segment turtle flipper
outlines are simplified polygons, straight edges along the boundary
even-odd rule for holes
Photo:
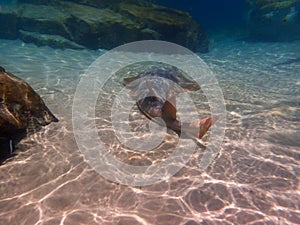
[[[219,118],[218,116],[213,116],[215,117],[208,117],[192,123],[190,124],[186,124],[182,125],[181,129],[185,132],[190,134],[200,139],[206,134],[209,129]]]
[[[172,96],[171,98],[166,101],[165,102],[162,108],[162,117],[165,121],[176,120],[177,116],[176,101],[176,96]]]

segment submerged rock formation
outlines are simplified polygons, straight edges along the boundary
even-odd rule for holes
[[[247,0],[249,7],[248,20],[250,35],[254,39],[270,41],[287,41],[291,40],[300,39],[300,0]]]
[[[141,0],[124,0],[126,1],[114,0],[110,1],[104,0],[97,1],[93,0],[56,1],[40,0],[35,1],[31,0],[19,0],[17,4],[7,5],[0,13],[0,38],[19,38],[26,42],[32,42],[38,45],[48,45],[55,47],[82,48],[98,49],[100,48],[109,49],[128,42],[150,39],[170,41],[184,46],[192,50],[204,52],[208,51],[208,40],[204,31],[191,17],[188,13],[153,4],[149,2]]]
[[[32,89],[28,83],[10,73],[0,66],[0,159],[8,157],[14,149],[14,145],[30,130],[35,130],[52,122],[57,122],[58,120],[50,111],[46,106],[40,96]]]

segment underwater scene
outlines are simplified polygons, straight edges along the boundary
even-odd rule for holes
[[[0,225],[169,225],[281,225],[300,224],[300,0],[217,0],[213,1],[129,0],[0,0]]]

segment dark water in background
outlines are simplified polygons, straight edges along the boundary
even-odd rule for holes
[[[199,1],[191,0],[187,0],[183,1],[177,0],[157,0],[156,3],[175,8],[189,12],[194,19],[199,23],[204,26],[205,29],[209,31],[218,29],[222,29],[232,27],[242,27],[246,25],[246,20],[245,22],[247,10],[246,1],[242,0],[215,0],[211,1],[205,0],[197,0]]]
[[[217,77],[225,98],[227,113],[227,124],[224,142],[216,159],[205,172],[199,173],[191,161],[181,171],[169,180],[142,188],[126,186],[111,182],[98,174],[84,161],[75,141],[72,126],[72,105],[76,86],[85,70],[103,52],[88,50],[63,50],[37,46],[19,41],[0,40],[0,65],[29,82],[43,98],[49,107],[60,120],[59,124],[52,124],[21,143],[17,156],[6,161],[0,168],[0,224],[18,225],[49,224],[59,224],[150,225],[241,224],[258,225],[262,224],[279,225],[300,224],[300,81],[300,42],[248,42],[230,34],[233,28],[243,30],[246,23],[245,18],[247,14],[244,1],[162,0],[156,2],[187,11],[210,32],[210,38],[216,41],[211,43],[209,53],[200,55]],[[137,159],[133,157],[115,142],[107,125],[106,118],[98,118],[102,130],[108,129],[107,141],[115,155],[130,163],[137,163]],[[109,108],[101,107],[106,116],[110,113]],[[203,154],[203,149],[197,148],[195,155]],[[185,58],[180,56],[177,59],[184,62]],[[0,1],[1,5],[12,1]]]

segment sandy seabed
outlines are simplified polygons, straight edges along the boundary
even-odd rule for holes
[[[59,118],[60,122],[50,125],[20,142],[16,156],[5,161],[0,167],[0,224],[20,225],[25,224],[90,224],[146,225],[243,224],[300,224],[300,187],[299,183],[300,165],[300,61],[299,57],[300,42],[280,43],[250,43],[239,40],[227,39],[212,44],[210,53],[200,55],[214,73],[223,92],[227,110],[226,131],[223,143],[217,156],[206,170],[198,172],[192,159],[204,153],[205,149],[198,147],[190,161],[177,173],[169,179],[156,184],[140,187],[135,187],[118,184],[106,179],[91,168],[84,160],[75,140],[72,127],[72,107],[75,90],[81,76],[91,63],[101,55],[103,51],[73,50],[57,50],[46,47],[38,47],[18,41],[0,40],[0,65],[28,82],[43,98],[54,114]],[[104,93],[96,111],[99,113],[97,124],[114,156],[132,165],[146,165],[166,158],[176,141],[176,134],[167,134],[167,141],[160,151],[138,154],[125,150],[117,141],[109,124],[109,103],[105,103],[106,96]],[[193,93],[194,99],[201,98],[201,94]],[[177,59],[184,62],[184,55]]]

